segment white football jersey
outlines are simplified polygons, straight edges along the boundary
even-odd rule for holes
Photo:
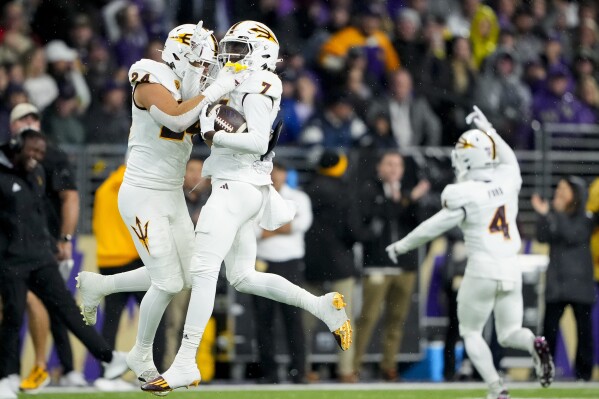
[[[124,178],[124,182],[133,186],[161,190],[168,190],[177,189],[182,187],[187,163],[192,149],[191,135],[184,132],[174,132],[156,122],[151,116],[148,110],[138,107],[133,101],[132,108],[132,123],[128,143],[129,154]],[[167,88],[177,102],[182,100],[180,91],[181,83],[177,75],[165,64],[147,59],[143,59],[133,64],[129,71],[129,79],[134,91],[137,83],[144,82],[157,83]]]
[[[257,134],[269,137],[272,126],[279,111],[282,91],[282,84],[280,78],[272,72],[265,70],[252,72],[250,76],[234,90],[224,102],[242,114],[248,123],[248,133],[237,133],[240,134]],[[232,149],[214,143],[211,148],[211,154],[205,162],[203,169],[203,176],[217,179],[241,181],[257,185],[267,185],[271,184],[270,174],[261,173],[251,166],[259,160],[262,154],[250,153]],[[272,102],[272,107],[269,115],[247,114],[254,112],[254,107],[247,103],[246,97],[250,94],[262,94]]]
[[[518,211],[518,196],[521,185],[521,176],[512,168],[499,166],[494,170],[492,179],[486,182],[478,181],[469,181],[448,185],[443,192],[441,197],[443,205],[449,209],[464,209],[465,217],[460,226],[463,233],[468,254],[468,261],[466,271],[467,275],[492,279],[517,281],[521,279],[521,273],[516,256],[521,246],[521,241],[516,222]]]

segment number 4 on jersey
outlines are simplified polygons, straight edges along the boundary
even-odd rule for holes
[[[510,239],[509,230],[509,225],[506,218],[505,205],[501,205],[503,206],[498,207],[489,226],[489,232],[493,234],[494,233],[503,233],[504,239],[508,240]]]

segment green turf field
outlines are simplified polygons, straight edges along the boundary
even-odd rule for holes
[[[213,387],[209,389],[181,390],[169,394],[168,399],[185,398],[218,399],[328,399],[420,399],[459,399],[484,398],[486,393],[485,389],[427,389],[423,387],[416,389],[386,389],[378,385],[373,385],[373,389],[362,386],[353,390],[335,389],[322,389],[312,386],[308,389],[302,390],[295,387],[291,390],[287,390],[283,387],[261,390],[255,386],[250,389],[227,387],[223,390]],[[594,383],[592,387],[579,386],[551,388],[547,389],[515,387],[509,391],[514,399],[521,398],[549,399],[556,398],[578,398],[599,399],[599,387]],[[141,392],[119,393],[101,392],[62,392],[40,393],[34,397],[41,399],[151,399],[157,397]],[[20,395],[19,399],[33,397],[28,395]]]

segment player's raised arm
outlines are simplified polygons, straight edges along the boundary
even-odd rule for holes
[[[440,211],[422,223],[404,238],[386,247],[386,250],[391,260],[397,264],[397,256],[403,254],[424,244],[432,240],[453,227],[457,226],[463,219],[465,215],[463,209],[451,209],[445,208]]]
[[[495,146],[496,156],[499,162],[499,166],[508,166],[515,169],[519,176],[520,171],[518,162],[514,152],[512,149],[497,132],[480,109],[476,106],[474,106],[474,111],[466,117],[466,123],[470,124],[474,123],[477,128],[489,135],[494,142]]]

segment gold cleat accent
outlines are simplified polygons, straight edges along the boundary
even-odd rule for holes
[[[350,320],[347,320],[340,328],[332,332],[333,335],[340,348],[344,351],[348,350],[351,346],[352,342],[352,332],[353,332]]]
[[[344,297],[343,295],[339,293],[335,293],[334,295],[332,304],[333,306],[334,307],[339,310],[344,308],[348,305],[344,302]]]

